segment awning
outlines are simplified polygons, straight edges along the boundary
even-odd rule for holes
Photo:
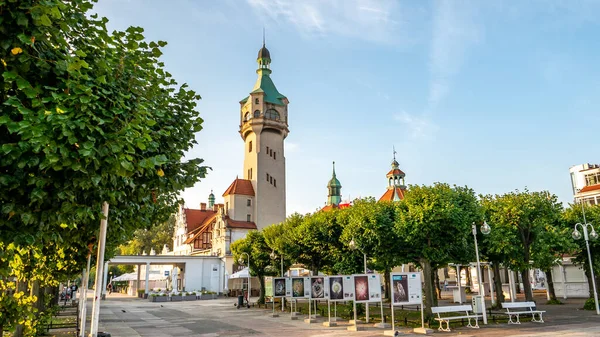
[[[137,279],[137,272],[132,272],[134,273],[126,273],[112,279],[112,282],[125,281],[136,281]],[[156,274],[152,273],[149,276],[149,280],[165,280],[168,278],[165,276],[160,274]],[[145,275],[140,275],[140,280],[145,280]]]
[[[249,271],[248,267],[246,267],[241,270],[237,272],[232,274],[229,278],[230,279],[244,278],[248,278],[249,276]]]

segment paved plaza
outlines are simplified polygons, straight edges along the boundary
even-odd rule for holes
[[[208,337],[233,336],[382,336],[384,329],[367,326],[365,331],[353,332],[347,330],[347,322],[337,327],[323,327],[322,322],[326,319],[320,318],[317,323],[311,324],[304,323],[305,315],[296,320],[291,320],[288,312],[276,318],[270,316],[271,310],[253,308],[249,309],[236,309],[234,305],[235,298],[223,298],[215,300],[155,303],[119,294],[111,294],[102,304],[100,330],[110,333],[113,337],[158,336],[199,336]],[[492,323],[477,330],[464,327],[457,323],[451,324],[452,332],[433,332],[437,336],[489,336],[493,337],[510,336],[600,336],[600,318],[592,311],[577,310],[583,305],[583,299],[568,299],[564,305],[556,306],[539,305],[541,310],[548,310],[544,317],[545,323],[525,322],[519,326],[502,323]],[[409,329],[400,326],[403,335],[412,336]],[[442,300],[440,305],[451,305],[447,300]],[[544,299],[540,297],[537,303],[544,303]]]

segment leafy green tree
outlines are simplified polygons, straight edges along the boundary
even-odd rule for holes
[[[584,205],[585,211],[585,222],[581,204],[571,204],[564,212],[564,229],[568,232],[570,237],[576,223],[585,223],[592,224],[597,231],[600,231],[600,205]],[[574,257],[572,261],[583,268],[587,277],[589,288],[589,299],[593,298],[593,286],[591,282],[592,278],[590,273],[589,262],[585,241],[583,239],[575,240],[571,238],[571,241],[575,248],[571,253]],[[590,251],[592,258],[592,262],[595,274],[596,285],[600,285],[600,256],[600,240],[593,240],[589,240]]]
[[[405,250],[408,258],[423,268],[425,291],[425,301],[428,312],[431,315],[430,308],[437,305],[437,297],[434,289],[434,268],[446,265],[450,262],[461,262],[470,260],[473,256],[474,250],[471,244],[471,223],[482,220],[482,213],[474,191],[466,187],[451,187],[447,184],[437,183],[432,186],[410,186],[405,195],[405,199],[397,204],[397,214],[395,228],[398,237],[402,240],[400,244],[410,248]]]
[[[137,255],[145,253],[149,254],[153,250],[158,254],[160,254],[166,245],[171,251],[173,247],[173,236],[175,225],[175,216],[171,215],[168,220],[148,228],[141,228],[134,231],[133,238],[128,242],[118,248],[121,255]]]
[[[236,241],[231,244],[231,250],[235,261],[244,261],[247,265],[249,254],[249,271],[251,276],[255,276],[259,279],[260,285],[260,296],[258,302],[260,304],[264,304],[265,300],[265,276],[278,276],[278,265],[270,257],[271,251],[270,247],[266,244],[262,231],[249,231],[245,238]]]
[[[201,130],[202,120],[194,109],[199,96],[184,85],[179,86],[159,60],[164,42],[145,42],[142,28],[131,27],[125,32],[108,33],[105,19],[87,13],[92,7],[92,0],[50,0],[42,2],[26,0],[22,1],[0,1],[2,20],[0,27],[1,108],[0,123],[0,242],[15,244],[16,249],[8,251],[6,262],[28,261],[11,270],[18,283],[33,277],[41,279],[48,285],[56,284],[62,278],[71,278],[79,273],[86,260],[87,245],[96,234],[101,212],[101,204],[105,201],[111,205],[108,237],[109,249],[129,240],[135,229],[164,221],[175,211],[179,192],[197,182],[206,172],[201,159],[181,160],[195,142],[195,133]],[[39,268],[40,258],[23,259],[23,250],[50,254],[39,247],[53,247],[62,252],[49,268]],[[43,275],[34,275],[38,270],[49,271]],[[1,283],[11,274],[1,274]]]
[[[562,242],[555,232],[555,227],[560,226],[560,216],[563,208],[555,196],[551,196],[548,192],[530,192],[526,190],[522,192],[517,191],[501,195],[482,197],[482,204],[487,218],[491,227],[491,234],[484,238],[487,249],[492,254],[501,254],[505,257],[503,263],[506,266],[521,273],[525,293],[527,301],[533,301],[533,295],[528,271],[535,265],[537,258],[539,266],[548,269],[551,262],[563,249]]]
[[[340,211],[342,212],[349,213],[349,222],[344,228],[340,240],[347,243],[354,239],[356,245],[362,253],[366,254],[370,261],[369,266],[374,269],[383,273],[384,277],[385,291],[386,295],[390,288],[389,274],[393,268],[405,262],[410,262],[405,250],[406,246],[399,244],[402,241],[398,237],[395,231],[394,225],[396,217],[396,208],[393,202],[378,202],[373,198],[365,198],[367,199],[355,200],[353,207],[347,208]],[[360,254],[360,272],[363,272],[362,254]]]
[[[264,238],[266,244],[277,257],[273,263],[277,264],[278,261],[283,261],[283,271],[288,270],[295,261],[292,255],[292,248],[293,243],[289,237],[290,229],[290,224],[285,221],[278,224],[274,224],[263,229],[262,231]],[[299,215],[298,213],[288,217],[288,219]],[[280,264],[280,269],[282,268]]]

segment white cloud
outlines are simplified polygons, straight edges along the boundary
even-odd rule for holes
[[[433,123],[430,119],[424,116],[417,116],[409,114],[405,111],[401,111],[401,112],[394,115],[394,119],[399,122],[407,126],[410,131],[410,136],[413,138],[425,138],[433,136],[435,132],[440,128]]]
[[[279,24],[291,23],[301,34],[311,37],[318,36],[339,35],[372,41],[389,43],[398,40],[401,35],[399,31],[400,24],[398,6],[398,1],[388,0],[379,1],[372,0],[247,0],[250,5],[257,11],[259,15],[274,21]]]
[[[476,2],[466,1],[455,1],[443,0],[434,3],[433,20],[430,59],[430,74],[431,78],[428,102],[428,110],[434,110],[450,91],[452,79],[460,70],[465,60],[467,49],[482,39],[483,33],[482,27],[474,20],[477,15]]]

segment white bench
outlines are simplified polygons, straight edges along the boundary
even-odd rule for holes
[[[532,315],[532,321],[535,322],[544,323],[542,315],[545,311],[536,310],[536,304],[533,302],[507,302],[505,303],[501,303],[503,309],[506,309],[506,313],[509,318],[509,324],[521,324],[519,318],[520,315],[525,315],[529,314]],[[513,317],[516,317],[516,321],[513,321]],[[538,315],[539,319],[536,319],[536,314]]]
[[[451,331],[449,327],[450,320],[458,320],[467,319],[468,323],[467,327],[474,328],[479,328],[478,322],[478,318],[482,317],[482,315],[478,315],[471,313],[473,309],[471,305],[461,305],[457,306],[453,306],[433,307],[431,309],[433,314],[437,314],[437,318],[435,320],[439,321],[440,325],[438,330],[447,332]],[[455,316],[449,316],[443,317],[439,314],[446,314],[449,313],[455,313]],[[470,324],[472,319],[475,320],[475,325]],[[447,323],[445,329],[444,327],[443,322]]]

